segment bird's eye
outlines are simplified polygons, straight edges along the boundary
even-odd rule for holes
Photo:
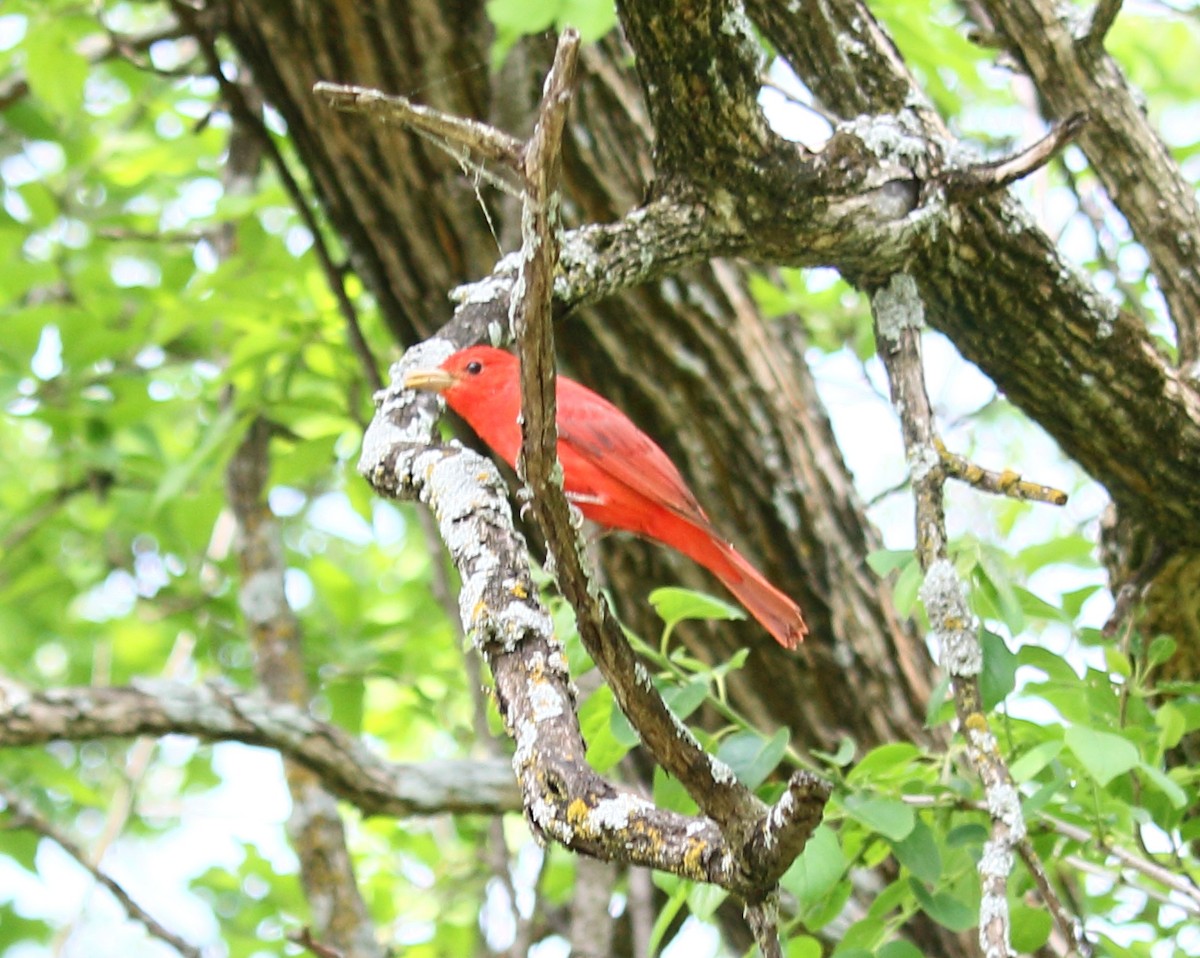
[[[473,375],[481,373],[483,367],[481,362],[477,361],[472,361],[467,364],[465,368],[468,373]]]

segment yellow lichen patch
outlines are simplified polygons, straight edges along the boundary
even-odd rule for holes
[[[482,599],[477,601],[472,610],[470,618],[472,628],[474,628],[479,619],[487,609],[486,603]]]
[[[964,722],[964,726],[969,730],[980,733],[985,733],[989,731],[989,727],[986,718],[982,713],[974,712],[967,716]]]
[[[524,584],[518,581],[514,583],[510,589],[510,593],[514,596],[520,599],[524,599],[528,598],[528,591],[525,587]]]
[[[707,843],[694,839],[690,839],[682,861],[684,876],[699,879],[704,879],[703,857],[708,848]]]
[[[591,810],[587,803],[581,798],[576,798],[569,803],[566,812],[568,822],[577,829],[588,824],[588,817]]]

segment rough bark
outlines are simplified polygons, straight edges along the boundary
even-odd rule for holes
[[[756,649],[749,668],[732,684],[738,705],[764,726],[788,724],[804,746],[826,747],[844,732],[865,743],[922,736],[927,659],[923,646],[894,617],[886,591],[866,570],[863,557],[876,546],[802,359],[802,332],[765,323],[753,310],[737,267],[718,263],[694,268],[576,311],[560,332],[560,353],[572,373],[621,404],[676,458],[714,519],[805,607],[819,637],[804,649],[802,668],[750,627],[703,635],[702,655],[718,658],[749,642]],[[455,72],[455,64],[483,60],[477,17],[458,10],[464,28],[454,57],[429,44],[385,56],[378,46],[404,29],[420,36],[440,36],[444,11],[425,4],[309,7],[308,21],[287,4],[234,5],[229,35],[287,122],[328,217],[347,241],[351,260],[379,300],[388,324],[403,344],[425,337],[447,318],[446,290],[489,272],[497,253],[470,185],[457,166],[409,134],[320,108],[310,90],[319,79],[370,85],[415,96],[440,108],[486,119],[492,111],[480,71]],[[583,56],[578,109],[567,132],[565,213],[569,223],[612,221],[640,202],[648,187],[650,131],[623,47],[611,39]],[[602,544],[608,578],[627,621],[650,636],[658,628],[644,601],[647,583],[713,586],[703,575],[640,543],[611,539]],[[869,710],[842,708],[841,683],[887,706]],[[411,157],[410,169],[384,169],[383,157]],[[365,38],[364,32],[388,17],[393,23]],[[526,90],[531,108],[539,88],[531,82]],[[751,473],[740,466],[749,460],[763,465]]]
[[[197,686],[165,681],[145,681],[126,687],[66,687],[40,692],[0,684],[0,748],[32,747],[59,740],[82,741],[140,736],[192,735],[204,741],[236,741],[272,749],[317,773],[324,786],[368,815],[402,816],[446,812],[493,814],[520,809],[520,799],[507,761],[449,761],[412,764],[390,763],[377,757],[361,743],[334,726],[315,719],[295,706],[273,702],[261,695],[211,685]]]
[[[668,449],[716,520],[808,613],[814,636],[797,663],[750,627],[687,633],[699,655],[721,657],[744,643],[755,648],[748,666],[730,685],[735,704],[761,727],[786,723],[802,747],[827,747],[843,732],[867,746],[899,738],[921,740],[929,680],[925,648],[892,612],[885,587],[866,572],[864,558],[875,545],[803,361],[804,338],[797,324],[766,325],[751,306],[739,267],[712,256],[747,256],[780,263],[836,265],[853,282],[872,287],[903,268],[915,279],[929,319],[1111,492],[1126,513],[1172,549],[1200,542],[1200,403],[1192,383],[1155,346],[1140,323],[1110,308],[1007,197],[955,194],[955,176],[971,166],[906,71],[897,51],[863,5],[849,0],[788,5],[751,0],[754,22],[831,109],[847,118],[875,114],[847,125],[818,158],[777,138],[756,109],[757,56],[734,3],[629,1],[620,9],[646,92],[644,108],[622,44],[614,38],[584,53],[579,108],[568,133],[565,213],[569,225],[613,222],[648,197],[674,205],[680,228],[640,237],[645,255],[621,237],[630,222],[586,235],[594,253],[607,241],[627,255],[588,274],[580,257],[562,296],[561,355],[576,376],[613,398]],[[535,83],[491,87],[485,70],[488,36],[481,4],[228,1],[222,30],[288,128],[320,209],[346,245],[348,259],[378,301],[383,321],[400,345],[427,337],[448,318],[447,290],[490,273],[498,252],[477,197],[490,204],[501,238],[514,233],[508,203],[412,134],[329,110],[311,94],[316,80],[354,83],[415,96],[455,114],[495,118],[518,134],[538,96]],[[613,540],[604,543],[605,571],[627,621],[649,635],[656,626],[642,599],[648,583],[705,581],[696,571],[638,543]],[[1185,242],[1159,243],[1164,268],[1192,247]],[[1177,324],[1185,322],[1187,276],[1171,300]],[[1034,43],[1005,28],[1036,74]],[[535,65],[547,52],[532,42],[518,56]],[[1156,221],[1145,226],[1148,244],[1161,234]],[[599,300],[637,278],[644,285]],[[505,72],[528,78],[517,58]],[[1067,98],[1055,110],[1074,110],[1080,100]],[[1179,325],[1181,353],[1190,333]]]

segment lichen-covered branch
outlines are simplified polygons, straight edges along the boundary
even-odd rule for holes
[[[41,691],[30,690],[0,677],[0,748],[31,747],[58,740],[73,741],[176,734],[191,735],[208,742],[233,741],[270,748],[317,773],[324,787],[368,815],[410,816],[449,813],[499,814],[520,809],[520,797],[506,763],[493,761],[437,761],[421,763],[392,763],[379,758],[357,739],[291,705],[273,702],[262,695],[214,685],[194,686],[172,681],[139,681],[123,687],[67,687]]]
[[[972,766],[980,777],[992,828],[978,864],[981,886],[979,941],[987,958],[1007,958],[1012,952],[1007,888],[1018,850],[1037,858],[1028,842],[1019,795],[983,709],[979,683],[983,652],[978,639],[979,624],[969,607],[966,588],[948,555],[942,490],[946,476],[932,409],[926,392],[919,344],[925,311],[914,280],[901,272],[873,293],[872,301],[878,349],[888,373],[892,401],[900,418],[916,506],[916,554],[926,575],[921,591],[942,666],[949,675],[956,712]],[[1049,884],[1039,886],[1044,899],[1075,952],[1083,948],[1076,921],[1070,916]]]
[[[512,306],[521,359],[523,442],[520,473],[532,491],[531,508],[546,537],[560,589],[577,612],[577,625],[586,647],[613,690],[617,702],[663,768],[682,782],[704,812],[724,827],[759,811],[757,801],[725,765],[709,754],[673,716],[628,645],[614,616],[588,579],[577,521],[563,492],[556,450],[555,361],[551,320],[553,273],[558,259],[556,169],[560,163],[558,140],[567,104],[560,89],[574,69],[558,68],[558,60],[547,81],[545,106],[527,150],[521,263]]]
[[[1091,23],[1076,29],[1077,20],[1061,0],[984,0],[977,6],[985,11],[997,36],[1001,38],[1038,90],[1039,100],[1054,118],[1085,111],[1092,119],[1079,137],[1079,145],[1113,203],[1126,218],[1138,243],[1148,252],[1176,331],[1180,364],[1193,380],[1200,381],[1200,269],[1196,264],[1200,242],[1200,201],[1163,138],[1151,123],[1142,100],[1115,59],[1104,48],[1103,39],[1119,8],[1119,3],[1099,3]]]
[[[413,102],[405,97],[358,86],[323,81],[314,85],[314,92],[338,110],[365,114],[381,122],[398,124],[430,135],[453,156],[458,157],[469,151],[506,166],[515,171],[521,171],[522,141],[487,124],[459,117]]]
[[[1016,200],[1002,191],[964,204],[948,203],[934,184],[954,165],[978,166],[973,149],[952,137],[866,4],[858,0],[798,0],[797,6],[748,0],[749,14],[824,105],[845,118],[892,113],[906,136],[872,140],[879,154],[906,160],[922,187],[922,206],[910,219],[924,215],[930,228],[888,272],[907,271],[920,287],[928,323],[948,336],[967,359],[977,364],[1013,402],[1050,433],[1067,454],[1104,485],[1120,506],[1167,542],[1195,543],[1200,531],[1200,489],[1192,479],[1200,467],[1200,397],[1186,361],[1182,370],[1166,359],[1142,322],[1117,308],[1063,257]],[[1044,85],[1036,74],[1039,91],[1060,118],[1085,112],[1090,120],[1077,134],[1082,148],[1098,142],[1096,172],[1112,169],[1122,178],[1109,187],[1148,215],[1147,229],[1134,231],[1152,254],[1175,321],[1200,316],[1194,251],[1200,244],[1194,196],[1176,203],[1177,193],[1189,189],[1139,109],[1106,55],[1101,84],[1078,96],[1071,85],[1092,80],[1087,69],[1074,73],[1080,51],[1055,44],[1073,66],[1069,84],[1062,83],[1049,43],[1065,31],[1070,18],[1051,15],[1053,32],[1027,17],[1026,8],[1055,6],[1050,0],[1028,0],[1023,4],[987,3],[999,25],[1013,20],[1012,32],[1029,31],[1018,46],[1043,49]],[[845,261],[837,264],[850,281],[872,289],[889,278]],[[1182,308],[1176,308],[1167,288],[1177,291]],[[1170,199],[1163,201],[1162,183],[1168,184]]]
[[[947,477],[956,479],[983,491],[1020,500],[1035,501],[1060,506],[1067,504],[1068,496],[1064,491],[1023,479],[1021,475],[1011,470],[996,472],[986,469],[947,449],[940,439],[934,438],[941,466]]]
[[[588,767],[566,663],[532,581],[526,544],[515,530],[503,482],[493,463],[458,445],[430,446],[437,406],[432,398],[402,389],[407,369],[436,365],[453,349],[445,340],[433,340],[411,349],[391,371],[393,385],[378,397],[379,408],[364,440],[360,471],[381,494],[394,498],[419,499],[430,507],[463,583],[458,604],[464,625],[492,670],[500,712],[517,747],[512,761],[531,826],[538,836],[597,857],[654,867],[695,880],[711,882],[748,897],[760,892],[764,879],[773,884],[778,876],[746,873],[743,849],[727,841],[715,821],[663,811],[630,790],[610,784]],[[815,778],[796,783],[794,830],[810,833],[819,821],[829,787]]]
[[[600,858],[651,866],[724,886],[758,908],[818,824],[829,787],[812,776],[797,774],[777,806],[768,810],[674,718],[634,656],[615,620],[588,583],[574,521],[562,489],[556,454],[554,363],[551,318],[558,247],[556,176],[560,135],[568,102],[577,38],[567,33],[547,82],[542,112],[524,155],[523,245],[512,282],[482,282],[459,299],[462,318],[451,327],[452,336],[462,336],[474,307],[506,305],[521,336],[524,440],[520,469],[533,491],[532,507],[545,532],[563,591],[577,611],[581,635],[627,715],[662,766],[681,780],[706,814],[698,818],[669,813],[597,776],[586,763],[569,676],[546,614],[532,591],[524,543],[514,530],[500,479],[491,464],[458,447],[424,447],[431,426],[426,399],[403,391],[406,369],[439,362],[453,348],[442,338],[414,347],[392,371],[393,386],[378,397],[379,409],[365,439],[360,471],[384,494],[421,498],[431,506],[464,583],[459,607],[466,627],[492,668],[502,715],[518,746],[514,763],[534,833]],[[762,939],[766,948],[778,947],[776,936]],[[504,336],[509,330],[492,322],[493,332]]]

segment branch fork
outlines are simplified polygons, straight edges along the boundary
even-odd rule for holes
[[[560,41],[533,136],[520,152],[523,184],[522,249],[510,280],[491,279],[460,292],[455,317],[439,337],[413,348],[391,371],[392,385],[377,396],[378,411],[365,437],[360,472],[385,496],[419,499],[432,507],[442,536],[462,577],[461,618],[493,672],[501,714],[516,746],[513,762],[534,833],[595,857],[658,868],[686,878],[714,883],[744,898],[764,954],[780,954],[775,918],[768,906],[779,878],[801,851],[820,820],[830,788],[809,772],[793,774],[780,800],[770,808],[736,780],[731,770],[705,751],[667,707],[586,573],[576,521],[563,492],[556,452],[554,365],[551,312],[559,253],[558,193],[559,143],[570,97],[579,37],[567,30]],[[525,543],[515,531],[503,484],[493,464],[458,445],[429,446],[438,400],[403,390],[405,370],[442,361],[453,349],[481,338],[480,316],[495,317],[502,303],[520,344],[524,438],[519,472],[531,491],[528,507],[544,532],[561,591],[574,608],[583,641],[645,745],[667,772],[678,778],[702,810],[696,817],[660,809],[634,792],[605,780],[587,765],[565,658],[531,581]]]

